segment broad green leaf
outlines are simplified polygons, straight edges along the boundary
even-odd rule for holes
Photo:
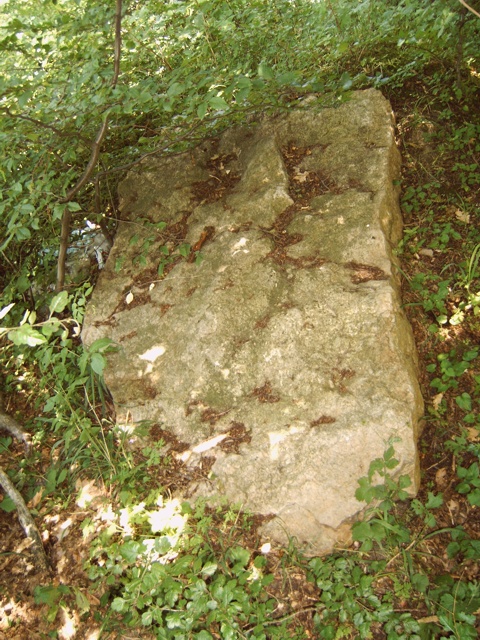
[[[61,313],[65,308],[68,303],[68,295],[67,291],[62,291],[55,296],[50,302],[49,307],[50,315],[53,315],[55,313]]]
[[[259,64],[257,71],[259,76],[264,79],[267,80],[272,80],[274,77],[274,73],[271,67],[270,67],[265,63],[263,62]]]
[[[470,393],[464,392],[459,396],[455,397],[455,401],[460,408],[465,411],[469,411],[472,409],[472,405]]]
[[[339,85],[344,91],[348,91],[352,87],[353,83],[353,81],[349,73],[348,72],[344,72],[341,76],[339,80]]]
[[[471,491],[467,496],[467,498],[471,505],[476,507],[480,507],[480,488],[476,488],[476,489]]]
[[[111,338],[105,337],[96,340],[91,344],[88,350],[90,353],[99,352],[103,352],[114,344]]]
[[[26,90],[18,99],[18,104],[21,109],[23,109],[34,93],[30,90]]]
[[[182,243],[178,248],[178,250],[181,256],[185,258],[189,256],[191,249],[191,245],[187,243]]]
[[[169,88],[167,91],[167,96],[172,97],[180,95],[185,89],[185,85],[181,83],[177,82],[174,82]]]
[[[63,216],[63,214],[67,205],[65,204],[56,204],[53,209],[53,216],[54,220],[61,220]]]
[[[197,115],[200,119],[204,118],[207,112],[209,103],[207,102],[209,101],[203,101],[197,108]]]
[[[74,588],[76,603],[81,613],[87,613],[90,609],[90,603],[88,599],[82,591],[77,587],[72,587]]]
[[[106,363],[105,359],[102,354],[97,352],[92,354],[91,361],[91,366],[94,372],[101,376],[103,373]]]
[[[16,507],[15,503],[13,501],[9,496],[5,496],[1,502],[0,503],[0,509],[1,509],[7,513],[11,513],[11,512],[15,511]]]
[[[112,610],[121,613],[124,611],[128,610],[129,606],[129,605],[124,599],[119,597],[115,597],[111,605]]]
[[[8,333],[8,337],[14,344],[19,345],[24,344],[33,347],[37,346],[46,342],[48,340],[41,333],[28,324],[24,324],[17,328],[13,329]]]
[[[142,546],[140,542],[134,541],[132,540],[125,543],[119,548],[119,552],[124,559],[131,564],[135,563],[138,557],[142,552]]]
[[[42,333],[47,339],[51,337],[61,326],[60,322],[56,318],[52,318],[41,325],[41,331]]]
[[[51,585],[45,586],[39,586],[35,587],[34,592],[34,599],[36,604],[46,604],[51,606],[56,603],[61,599],[63,595],[70,593],[70,588],[64,585],[55,586]]]
[[[239,562],[242,566],[246,566],[248,564],[250,557],[250,552],[246,549],[242,547],[237,546],[229,549],[229,557],[236,562]]]
[[[212,576],[217,571],[218,565],[215,563],[211,562],[206,564],[205,564],[201,570],[201,574],[204,576]]]
[[[22,241],[27,240],[31,238],[31,232],[29,228],[28,227],[20,226],[22,227],[17,227],[15,230],[15,234],[16,238],[18,241]]]
[[[29,289],[31,285],[31,283],[29,279],[23,274],[17,279],[16,284],[16,288],[19,293],[23,293]]]
[[[210,98],[209,98],[208,102],[212,109],[217,110],[228,110],[229,106],[223,97],[219,96],[215,96]]]
[[[153,620],[153,615],[151,610],[148,610],[143,613],[141,619],[143,627],[144,626],[149,626],[152,624]]]

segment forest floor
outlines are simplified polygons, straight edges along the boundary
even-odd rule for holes
[[[460,322],[439,325],[438,316],[444,309],[451,318],[456,312],[466,291],[459,275],[459,266],[468,264],[465,246],[474,247],[480,240],[480,191],[473,187],[469,189],[458,163],[469,164],[457,154],[467,154],[476,141],[461,138],[461,152],[451,142],[456,132],[478,118],[478,114],[467,113],[453,101],[449,104],[431,99],[425,85],[411,81],[411,85],[389,95],[397,120],[398,143],[403,158],[402,201],[405,230],[400,256],[404,278],[404,303],[415,337],[419,358],[419,377],[426,406],[426,419],[419,445],[422,473],[421,502],[427,503],[431,493],[444,495],[442,504],[435,509],[436,529],[446,531],[423,540],[421,566],[431,578],[447,574],[458,580],[475,581],[480,579],[479,557],[451,556],[447,547],[452,541],[449,530],[461,526],[470,539],[480,540],[480,510],[469,497],[469,492],[459,493],[458,465],[467,468],[479,460],[475,448],[480,440],[477,421],[464,422],[471,403],[478,407],[480,381],[478,367],[464,368],[447,380],[456,384],[432,387],[432,382],[438,374],[439,355],[453,360],[455,354],[460,357],[480,343],[480,316],[466,308]],[[0,638],[11,640],[125,638],[152,638],[148,628],[124,630],[98,635],[99,623],[106,617],[108,607],[102,600],[102,594],[92,589],[84,565],[90,554],[92,523],[100,526],[109,517],[105,507],[112,501],[112,492],[104,486],[80,478],[77,482],[75,498],[62,490],[42,501],[40,492],[29,505],[43,538],[52,566],[51,575],[37,571],[16,514],[0,511]],[[308,576],[301,559],[290,549],[276,548],[269,553],[269,570],[276,577],[268,589],[277,602],[276,617],[291,620],[292,637],[317,637],[314,621],[321,590]],[[397,609],[411,613],[416,620],[426,620],[431,614],[423,598],[406,592],[405,598],[397,597]],[[256,553],[260,544],[253,520],[250,528],[239,527],[231,538]],[[425,520],[403,503],[398,506],[414,538],[425,532]],[[0,465],[12,468],[12,453],[19,464],[24,458],[23,446],[14,444],[0,458]],[[44,444],[36,463],[39,482],[53,455],[48,442]],[[8,406],[13,415],[29,416],[30,401],[19,398]],[[214,519],[211,541],[222,534],[222,524]],[[372,638],[387,638],[381,625],[373,625]],[[393,587],[386,577],[376,585],[379,592]],[[403,561],[400,552],[389,561],[390,571]],[[176,469],[168,468],[169,481],[174,482]],[[165,476],[150,479],[165,484]],[[464,206],[457,204],[461,190]],[[479,614],[477,610],[477,628],[480,635]],[[426,281],[418,274],[428,274]],[[458,637],[442,634],[435,637]],[[86,494],[94,498],[87,503]]]

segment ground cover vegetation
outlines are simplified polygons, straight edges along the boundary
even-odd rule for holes
[[[4,407],[31,435],[29,442],[16,442],[15,433],[0,431],[0,465],[22,496],[41,533],[50,568],[40,567],[25,540],[8,491],[0,503],[0,630],[5,638],[299,638],[476,639],[480,630],[480,409],[480,5],[477,1],[431,0],[276,0],[164,0],[92,2],[85,0],[0,0],[0,318],[0,368]],[[179,153],[235,123],[294,106],[303,96],[313,94],[330,106],[348,99],[350,90],[379,87],[391,101],[397,118],[398,142],[403,156],[402,197],[404,236],[397,250],[401,260],[405,307],[416,337],[426,413],[421,442],[422,488],[416,499],[407,500],[408,478],[390,479],[397,464],[393,442],[359,482],[357,497],[369,505],[371,518],[354,526],[352,546],[323,558],[304,558],[293,540],[288,548],[261,547],[257,533],[259,519],[227,504],[189,506],[170,497],[182,484],[182,467],[169,455],[161,428],[142,450],[129,447],[130,434],[117,425],[102,377],[110,342],[98,341],[87,352],[79,340],[84,311],[102,259],[98,255],[82,273],[68,271],[69,255],[85,241],[87,220],[112,237],[118,217],[116,186],[129,167],[145,156]],[[166,253],[163,268],[178,257]],[[188,255],[189,248],[178,247],[177,255]]]

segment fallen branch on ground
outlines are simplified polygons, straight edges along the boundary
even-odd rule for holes
[[[48,561],[38,529],[28,509],[22,496],[15,487],[2,467],[0,467],[0,485],[16,506],[19,520],[27,538],[32,541],[32,551],[39,567],[43,570],[50,570]],[[0,429],[6,430],[18,439],[24,442],[27,452],[30,447],[30,437],[15,420],[0,410]]]

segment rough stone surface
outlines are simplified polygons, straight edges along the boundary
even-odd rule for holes
[[[359,92],[338,108],[300,110],[244,128],[233,129],[185,155],[143,163],[128,175],[120,188],[122,220],[115,243],[87,310],[83,338],[87,344],[108,335],[120,346],[110,357],[106,377],[120,420],[153,420],[190,445],[188,465],[205,456],[215,459],[209,477],[196,488],[196,495],[221,494],[255,512],[277,516],[264,526],[264,534],[281,541],[294,535],[309,553],[323,553],[348,540],[351,523],[365,507],[354,498],[358,480],[394,437],[399,473],[411,475],[413,493],[418,487],[417,435],[423,407],[415,372],[415,351],[410,327],[402,311],[393,249],[402,234],[397,188],[400,160],[395,144],[390,104],[376,91]],[[174,252],[184,242],[193,246],[191,257],[168,264],[163,279],[156,274],[164,245]],[[200,250],[204,261],[195,265],[193,250]],[[166,223],[164,230],[153,227],[159,220]]]

